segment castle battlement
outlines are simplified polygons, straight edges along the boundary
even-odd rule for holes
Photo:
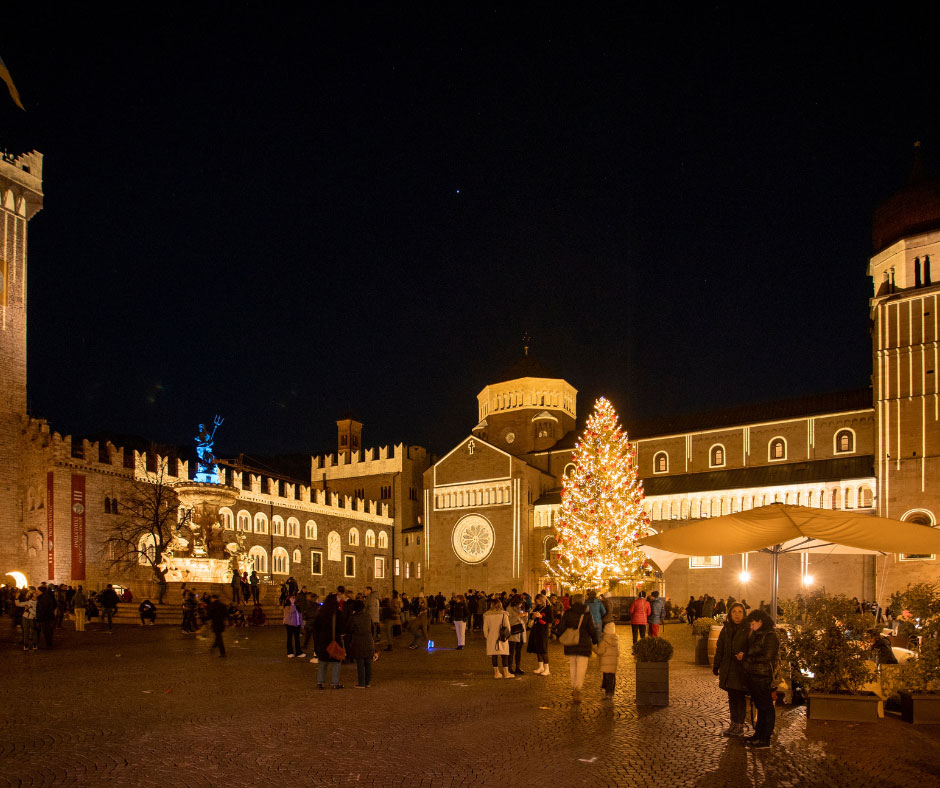
[[[54,465],[80,471],[143,479],[156,473],[158,468],[164,468],[163,480],[169,484],[190,480],[188,461],[154,452],[150,453],[118,446],[109,441],[99,442],[61,434],[50,429],[48,422],[42,419],[28,418],[23,428],[29,441],[51,451]],[[315,512],[388,525],[392,524],[388,504],[315,489],[309,486],[266,475],[232,469],[230,479],[225,478],[225,468],[220,468],[219,483],[229,483],[239,491],[238,502],[269,505],[309,512]]]
[[[352,451],[348,457],[343,453],[311,457],[311,479],[325,475],[327,479],[345,478],[401,472],[406,460],[421,460],[427,458],[427,450],[420,446],[410,446],[400,443],[393,446],[390,451],[388,446]]]
[[[124,475],[129,478],[143,478],[163,468],[163,478],[170,483],[189,479],[189,462],[170,455],[162,455],[158,452],[150,453],[118,446],[110,441],[98,442],[50,431],[48,423],[43,420],[31,419],[27,429],[28,437],[51,448],[55,464],[93,472]]]

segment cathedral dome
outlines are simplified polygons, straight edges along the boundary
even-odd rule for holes
[[[909,236],[940,229],[940,178],[929,178],[925,176],[920,144],[915,145],[915,160],[910,179],[908,183],[885,200],[876,208],[873,219],[872,241],[875,255],[901,239]]]

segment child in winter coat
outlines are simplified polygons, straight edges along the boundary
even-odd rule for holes
[[[612,699],[615,691],[616,673],[619,660],[619,639],[616,633],[616,627],[613,621],[609,621],[604,625],[602,637],[598,645],[592,647],[593,651],[598,655],[602,674],[602,688],[605,692],[605,699]]]

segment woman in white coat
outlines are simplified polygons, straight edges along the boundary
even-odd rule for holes
[[[506,678],[512,679],[516,677],[509,671],[509,645],[508,638],[510,626],[508,616],[499,600],[494,598],[489,604],[489,608],[483,617],[483,633],[485,637],[487,654],[491,659],[495,679]],[[502,662],[502,674],[500,673],[499,662],[500,658]],[[501,628],[506,639],[501,638]]]

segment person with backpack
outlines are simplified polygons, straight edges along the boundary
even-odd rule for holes
[[[650,610],[647,618],[650,637],[658,637],[660,629],[664,621],[665,601],[661,598],[658,589],[651,592],[648,602]]]
[[[569,658],[570,681],[572,693],[572,702],[576,704],[581,703],[581,691],[593,646],[598,644],[597,630],[594,625],[593,618],[587,608],[582,594],[573,594],[570,598],[570,606],[563,616],[559,628],[559,641],[563,646],[564,654]]]
[[[483,633],[486,640],[486,653],[491,659],[495,679],[514,679],[515,675],[509,670],[509,657],[510,649],[509,645],[510,629],[509,618],[498,598],[490,600],[490,606],[483,618]],[[501,660],[503,673],[500,673],[499,660]]]

